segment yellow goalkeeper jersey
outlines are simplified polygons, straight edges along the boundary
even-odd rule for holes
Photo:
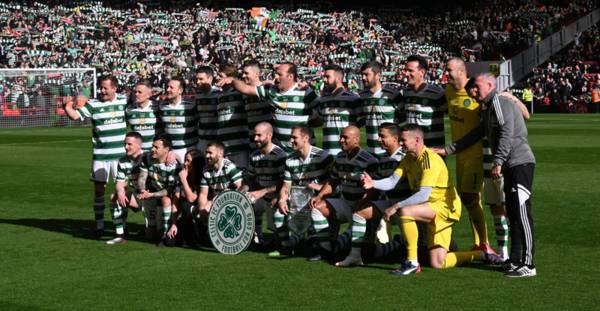
[[[448,172],[447,166],[441,157],[426,146],[416,160],[409,156],[404,157],[394,172],[395,175],[406,177],[409,183],[410,188],[413,193],[419,190],[420,187],[431,187],[432,189],[428,202],[437,206],[442,206],[448,210],[446,213],[450,219],[456,220],[460,219],[461,210],[460,201],[456,200],[458,195]]]
[[[480,122],[480,106],[475,100],[468,96],[466,91],[464,88],[457,91],[450,85],[446,85],[445,95],[448,107],[448,112],[451,125],[451,133],[453,142],[457,141],[468,133],[473,129],[479,126]],[[481,140],[458,154],[459,157],[482,157],[482,147]]]

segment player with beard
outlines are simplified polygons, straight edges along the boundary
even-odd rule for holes
[[[217,112],[218,98],[221,92],[221,89],[213,85],[214,79],[214,73],[212,68],[207,66],[202,66],[197,69],[195,77],[198,92],[194,98],[197,110],[198,124],[198,142],[197,149],[201,151],[202,153],[206,151],[206,144],[209,142],[217,139],[216,133],[217,129]]]
[[[273,124],[275,135],[275,143],[282,147],[287,153],[292,151],[290,141],[291,129],[294,125],[307,124],[314,119],[313,112],[313,107],[317,104],[318,96],[311,88],[301,88],[298,83],[298,76],[296,64],[288,63],[284,63],[277,66],[275,73],[275,77],[274,84],[254,86],[232,77],[221,79],[218,84],[220,86],[231,84],[237,90],[243,94],[250,96],[256,96],[260,100],[266,100],[269,104],[273,113]]]
[[[401,115],[401,108],[399,105],[399,93],[395,90],[391,88],[383,86],[381,82],[381,73],[383,69],[383,65],[375,61],[362,64],[360,71],[364,89],[360,93],[361,103],[359,111],[359,124],[366,126],[367,142],[367,150],[376,155],[385,155],[385,151],[379,146],[378,137],[378,130],[380,125],[384,123],[391,123],[398,124],[404,121]]]
[[[200,192],[198,198],[198,207],[202,216],[207,215],[211,208],[213,199],[219,194],[224,191],[230,189],[238,190],[242,185],[242,171],[237,168],[235,164],[228,159],[224,157],[225,147],[221,142],[208,142],[205,156],[206,164],[202,172],[200,183]]]
[[[287,153],[278,146],[272,143],[273,129],[271,125],[267,122],[261,122],[255,126],[255,131],[254,141],[257,148],[250,156],[249,164],[246,174],[246,182],[249,186],[249,190],[248,195],[254,203],[256,240],[254,241],[261,244],[263,240],[262,225],[262,214],[266,209],[268,218],[272,218],[272,207],[276,204],[277,192],[281,186],[284,171],[284,167]]]
[[[343,69],[336,65],[329,65],[324,67],[323,79],[325,84],[318,104],[316,108],[318,116],[322,119],[323,125],[322,129],[323,149],[333,156],[337,155],[341,150],[339,143],[339,138],[341,133],[344,128],[350,125],[355,125],[357,120],[356,118],[360,104],[358,95],[345,89],[343,84],[344,74]]]

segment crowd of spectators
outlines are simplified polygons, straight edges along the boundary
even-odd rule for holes
[[[552,57],[550,61],[540,67],[534,68],[532,77],[527,80],[527,84],[532,89],[536,105],[545,111],[562,112],[578,112],[597,111],[595,105],[599,105],[597,96],[600,91],[600,54],[600,31],[598,26],[594,26],[584,33],[578,34],[574,43],[570,46]]]
[[[268,66],[285,61],[297,63],[301,76],[308,80],[317,76],[323,65],[336,62],[348,71],[348,85],[356,87],[360,81],[355,72],[364,61],[375,59],[385,64],[384,80],[405,84],[400,65],[407,55],[416,54],[426,55],[432,61],[428,78],[432,83],[444,84],[443,63],[449,56],[460,55],[471,61],[507,57],[546,35],[590,11],[594,2],[582,0],[570,1],[560,4],[530,3],[526,1],[477,1],[473,7],[455,6],[450,10],[444,5],[430,9],[408,8],[398,9],[388,8],[360,11],[336,11],[332,1],[305,2],[303,6],[316,9],[275,9],[260,13],[260,19],[251,16],[249,10],[240,8],[209,8],[179,0],[180,8],[174,7],[163,8],[125,1],[125,6],[108,5],[102,2],[70,1],[69,6],[54,2],[44,3],[25,1],[0,3],[0,65],[10,68],[69,67],[96,67],[100,73],[110,72],[116,75],[124,85],[130,85],[141,78],[148,78],[159,87],[173,75],[190,75],[196,66],[205,64],[214,65],[224,62],[240,63],[246,59],[253,58]]]

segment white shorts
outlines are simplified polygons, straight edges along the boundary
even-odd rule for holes
[[[505,195],[503,189],[504,184],[503,177],[496,179],[488,178],[484,178],[484,200],[487,205],[500,205],[505,203]]]
[[[339,223],[351,223],[352,221],[353,208],[355,204],[346,200],[342,198],[330,198],[325,201],[334,209],[336,214],[336,218]]]
[[[117,170],[118,164],[118,160],[104,160],[100,161],[95,159],[92,163],[92,167],[90,181],[105,183],[108,183],[109,179],[109,175],[111,177],[113,182],[116,181]]]
[[[244,151],[245,152],[240,152],[226,156],[229,160],[233,162],[239,169],[246,169],[248,166],[249,155],[248,152]]]

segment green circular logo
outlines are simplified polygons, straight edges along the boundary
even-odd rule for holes
[[[471,100],[469,99],[465,99],[463,103],[464,107],[469,107],[471,103]]]
[[[238,191],[230,190],[219,194],[213,201],[208,220],[208,224],[209,236],[214,246],[220,253],[230,255],[235,255],[245,250],[251,243],[255,229],[254,225],[255,219],[252,204],[245,195]]]

